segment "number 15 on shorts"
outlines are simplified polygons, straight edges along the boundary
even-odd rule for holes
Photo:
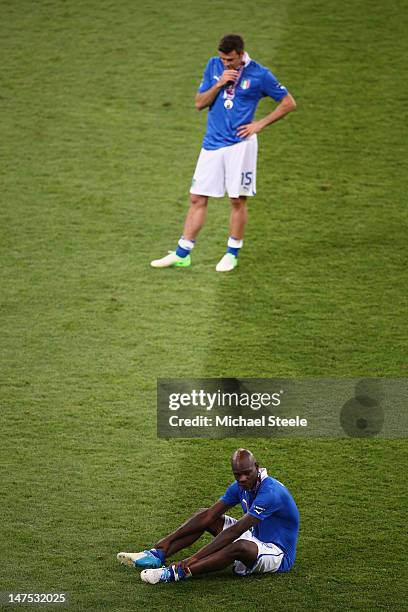
[[[249,172],[242,172],[241,175],[241,185],[247,187],[252,184],[252,178],[253,172],[251,171]]]

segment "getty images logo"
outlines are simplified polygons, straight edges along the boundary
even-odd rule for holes
[[[382,406],[385,396],[383,385],[381,379],[363,379],[356,384],[355,389],[355,396],[346,402],[343,406],[340,415],[340,422],[343,429],[350,437],[372,437],[377,435],[381,432],[384,422],[384,412]]]
[[[253,393],[241,390],[237,392],[235,391],[224,391],[219,389],[214,392],[208,392],[203,389],[192,389],[191,391],[183,393],[170,393],[168,396],[168,406],[170,410],[176,411],[182,408],[193,407],[202,408],[208,411],[218,408],[249,408],[256,411],[266,407],[278,407],[281,403],[281,396],[282,392],[266,393]]]

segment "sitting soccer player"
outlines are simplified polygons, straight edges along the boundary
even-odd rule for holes
[[[224,495],[210,508],[202,509],[192,516],[177,530],[159,541],[151,549],[136,553],[121,552],[116,556],[122,564],[143,569],[140,576],[143,581],[152,584],[178,581],[197,575],[222,569],[233,564],[233,573],[238,576],[246,576],[254,573],[285,572],[290,570],[295,562],[299,520],[297,507],[291,495],[285,486],[277,480],[267,475],[266,468],[260,468],[252,453],[245,449],[239,449],[232,454],[231,463],[235,482],[228,487]],[[166,559],[195,542],[206,531],[213,535],[214,539],[191,556],[177,563],[165,566]],[[224,511],[240,503],[245,514],[239,521],[225,514]]]

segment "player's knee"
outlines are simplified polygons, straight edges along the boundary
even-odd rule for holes
[[[221,517],[218,517],[209,523],[208,523],[206,527],[206,531],[215,537],[216,536],[223,531],[225,518],[223,514]]]
[[[243,196],[241,197],[236,198],[232,198],[230,199],[231,203],[231,206],[235,209],[241,210],[246,208],[247,197]]]
[[[201,507],[203,508],[200,508],[189,517],[191,518],[196,517],[200,515],[205,515],[206,511],[207,513],[208,508],[204,507]]]
[[[245,540],[237,540],[232,542],[228,548],[228,551],[233,559],[238,559],[238,560],[242,559],[242,560],[247,558],[250,551],[249,542]]]
[[[207,204],[208,200],[209,199],[205,196],[194,194],[190,194],[190,202],[192,206],[199,207],[205,207]]]

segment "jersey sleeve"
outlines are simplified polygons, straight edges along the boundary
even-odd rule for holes
[[[220,499],[222,501],[229,506],[234,506],[238,504],[240,502],[239,491],[238,483],[234,482],[227,488],[224,494]]]
[[[256,497],[248,512],[252,516],[260,520],[262,520],[270,516],[279,509],[281,504],[280,499],[273,491],[268,491],[264,492],[260,492]]]
[[[269,70],[265,70],[262,81],[262,85],[261,87],[263,96],[268,96],[278,102],[284,98],[289,93],[285,86],[282,85],[275,76]]]
[[[204,73],[202,80],[198,89],[198,93],[202,93],[210,89],[213,84],[212,80],[211,69],[212,60],[210,59],[208,62],[206,67]]]

